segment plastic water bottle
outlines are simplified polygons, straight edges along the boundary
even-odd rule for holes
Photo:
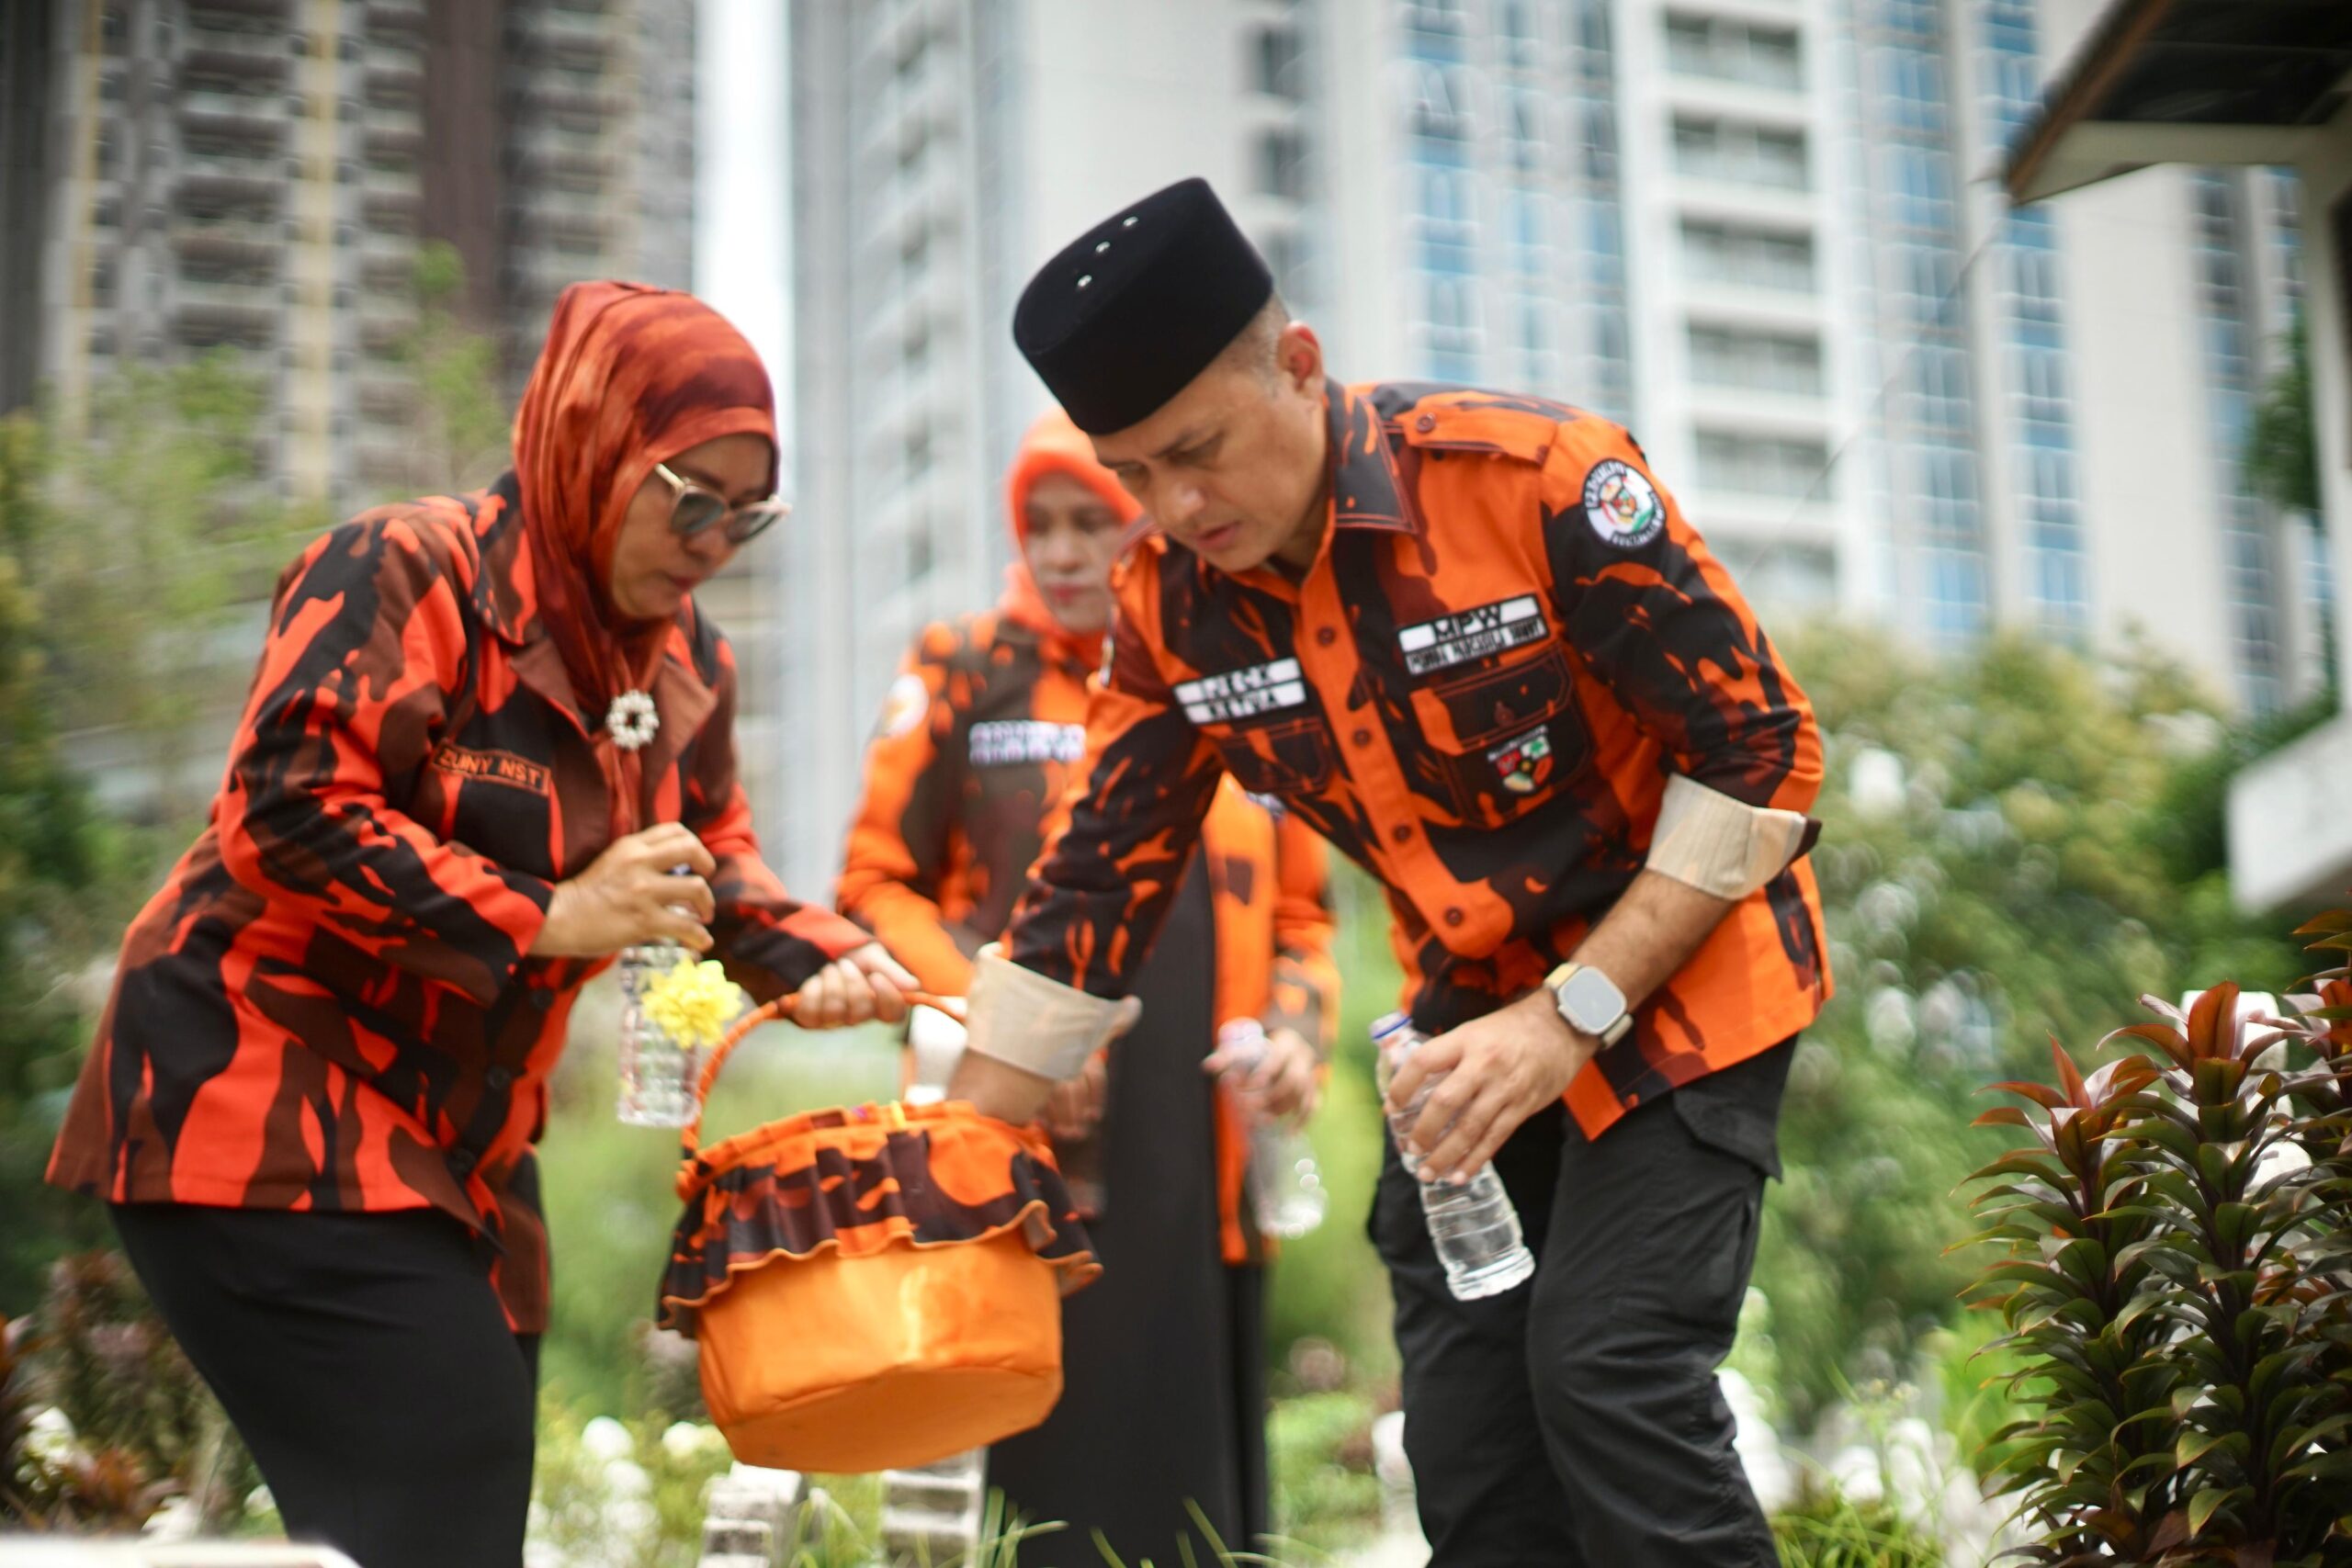
[[[924,1005],[910,1009],[908,1026],[908,1044],[911,1059],[911,1080],[902,1099],[910,1106],[937,1103],[944,1100],[950,1083],[966,1048],[968,1035],[963,1023],[949,1014]]]
[[[945,1565],[967,1562],[977,1550],[983,1514],[985,1448],[965,1450],[920,1468],[883,1472],[880,1532],[891,1561],[913,1561]]]
[[[1296,1239],[1317,1229],[1327,1214],[1329,1197],[1309,1144],[1297,1126],[1287,1119],[1261,1120],[1251,1133],[1250,1172],[1255,1219],[1261,1233],[1284,1239]],[[1221,1077],[1236,1079],[1247,1077],[1265,1055],[1268,1036],[1259,1020],[1244,1018],[1227,1022],[1217,1032],[1218,1049],[1233,1056]]]
[[[1431,1238],[1454,1298],[1468,1301],[1503,1293],[1527,1281],[1535,1270],[1535,1260],[1525,1245],[1517,1212],[1490,1160],[1466,1183],[1417,1183]],[[1376,1021],[1370,1031],[1377,1054],[1377,1081],[1384,1097],[1396,1075],[1426,1039],[1403,1012],[1392,1012]],[[1389,1128],[1408,1174],[1417,1174],[1418,1159],[1408,1152],[1408,1136],[1443,1074],[1427,1079],[1408,1107],[1388,1112]]]
[[[682,944],[664,940],[625,947],[616,964],[622,995],[618,1062],[618,1120],[633,1125],[683,1127],[694,1119],[700,1052],[695,1045],[680,1043],[644,1011],[643,999],[648,986],[691,956]],[[690,866],[672,867],[671,875],[692,874]]]
[[[682,1128],[693,1118],[700,1052],[694,1046],[678,1043],[643,1010],[646,987],[689,956],[683,945],[664,940],[624,948],[616,964],[622,995],[619,1051],[618,1119],[628,1124]]]

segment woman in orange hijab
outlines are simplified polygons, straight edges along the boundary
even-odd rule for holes
[[[781,513],[769,378],[750,346],[719,315],[684,293],[603,282],[565,290],[514,427],[514,469],[485,491],[377,509],[318,539],[280,580],[263,654],[209,825],[127,933],[114,988],[51,1162],[51,1181],[107,1201],[127,1252],[164,1317],[246,1438],[291,1533],[338,1546],[369,1568],[516,1568],[530,1489],[537,1337],[546,1325],[548,1264],[534,1151],[576,992],[625,945],[665,939],[716,956],[758,998],[798,991],[805,1022],[901,1017],[909,978],[859,927],[789,897],[762,860],[735,770],[733,657],[692,593]]]

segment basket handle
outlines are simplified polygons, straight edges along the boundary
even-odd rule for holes
[[[700,1071],[695,1092],[695,1107],[691,1121],[681,1131],[682,1156],[690,1161],[699,1152],[701,1122],[707,1100],[723,1064],[753,1030],[769,1021],[791,1019],[795,999],[786,995],[750,1010],[729,1029]],[[960,1004],[919,990],[903,993],[910,1007],[925,1006],[959,1017]]]

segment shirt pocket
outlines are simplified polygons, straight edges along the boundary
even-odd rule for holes
[[[1511,822],[1551,799],[1587,761],[1590,740],[1575,700],[1575,681],[1560,647],[1551,642],[1525,658],[1430,682],[1411,692],[1421,735],[1451,784],[1459,815],[1465,824],[1492,828]]]
[[[1246,726],[1214,724],[1202,726],[1202,731],[1218,748],[1227,768],[1247,792],[1280,797],[1317,795],[1330,784],[1336,760],[1326,724],[1317,716],[1264,725]]]

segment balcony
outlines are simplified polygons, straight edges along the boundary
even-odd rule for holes
[[[190,28],[190,47],[180,56],[179,77],[183,90],[234,92],[252,85],[283,88],[290,62],[283,39],[272,35],[222,35],[208,29]]]
[[[285,243],[281,227],[277,221],[248,219],[224,219],[209,221],[183,221],[174,226],[170,243],[181,257],[204,263],[210,268],[239,268],[253,272],[274,266]]]

